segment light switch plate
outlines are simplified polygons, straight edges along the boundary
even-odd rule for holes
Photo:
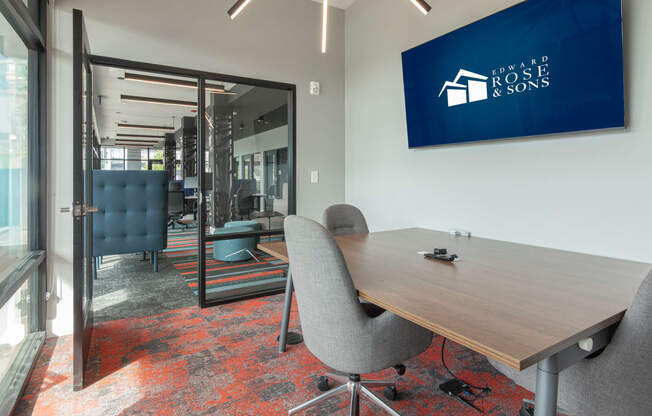
[[[319,182],[319,175],[318,170],[313,170],[312,172],[311,170],[311,175],[310,180],[311,178],[311,183],[315,184]]]
[[[317,96],[320,95],[320,83],[316,81],[311,81],[310,84],[310,94],[313,95]]]

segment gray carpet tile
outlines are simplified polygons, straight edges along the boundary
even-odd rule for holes
[[[197,305],[197,298],[169,261],[164,255],[159,255],[159,273],[154,273],[153,268],[149,261],[141,261],[141,254],[125,254],[127,255],[105,256],[98,272],[98,279],[94,281],[94,294],[93,298],[94,321],[100,323],[118,319],[151,316],[182,308]]]

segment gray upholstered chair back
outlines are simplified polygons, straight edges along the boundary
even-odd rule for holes
[[[302,217],[287,216],[284,226],[290,263],[304,339],[307,347],[318,359],[331,368],[350,374],[363,374],[378,371],[399,363],[422,352],[430,345],[432,333],[387,311],[373,318],[366,313],[361,305],[342,252],[329,231],[316,222]]]
[[[346,204],[337,204],[329,207],[323,212],[322,224],[334,235],[364,234],[369,232],[366,221],[362,213],[357,207]]]
[[[321,360],[319,352],[323,349],[325,354],[333,349],[329,342],[324,343],[324,338],[331,340],[358,336],[368,318],[361,306],[344,258],[339,247],[327,230],[319,224],[308,219],[296,216],[288,216],[285,220],[285,232],[293,279],[296,292],[304,338],[308,348]]]
[[[97,256],[161,250],[167,247],[168,191],[167,171],[110,171],[94,170],[93,175],[93,204],[99,208],[93,215],[93,255]]]
[[[652,360],[650,356],[652,349],[652,272],[649,273],[638,289],[633,302],[620,323],[611,340],[602,353],[595,358],[584,360],[562,371],[559,380],[559,406],[574,416],[613,416],[650,414],[650,390],[652,386]],[[521,372],[517,372],[490,359],[492,365],[523,387],[531,391],[535,391],[536,365]]]
[[[569,401],[574,410],[577,406],[578,411],[574,413],[580,416],[599,415],[651,414],[652,407],[652,273],[651,271],[640,286],[631,305],[603,353],[594,359],[582,362],[575,371],[568,372],[571,378],[568,382],[577,385],[576,389],[568,389],[560,394],[564,401]],[[568,371],[575,370],[572,366]]]

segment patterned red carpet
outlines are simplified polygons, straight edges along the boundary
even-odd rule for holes
[[[71,336],[48,340],[15,414],[21,415],[284,415],[289,408],[317,395],[316,378],[327,369],[306,350],[305,344],[289,348],[285,354],[278,354],[276,340],[282,306],[282,295],[225,305],[204,310],[191,307],[143,318],[110,321],[95,326],[89,355],[88,384],[81,392],[72,392]],[[441,338],[436,338],[427,352],[406,363],[408,370],[399,383],[400,400],[392,405],[404,415],[450,415],[479,416],[476,412],[437,391],[436,385],[447,378],[440,360]],[[461,377],[472,383],[489,385],[493,391],[488,397],[476,402],[489,416],[516,416],[521,398],[533,396],[496,373],[482,357],[452,343],[447,343],[447,364]],[[335,398],[306,413],[310,415],[345,415],[343,400]],[[362,415],[380,415],[379,409],[364,401],[361,410]],[[393,377],[395,373],[391,370],[373,377]],[[298,327],[297,313],[293,313],[292,327]]]
[[[270,281],[285,281],[287,264],[262,252],[255,251],[259,261],[253,259],[245,261],[233,262],[223,262],[214,259],[212,251],[213,243],[206,243],[206,281],[208,297],[219,297],[219,293],[224,290],[230,290],[237,287],[249,286]],[[168,247],[164,252],[175,268],[195,294],[198,294],[197,230],[169,229]]]

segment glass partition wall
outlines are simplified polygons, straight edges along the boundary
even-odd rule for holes
[[[217,79],[204,79],[203,95],[199,97],[203,118],[201,138],[204,172],[202,185],[205,197],[202,203],[205,213],[200,229],[203,230],[205,268],[200,273],[199,291],[204,306],[281,291],[286,287],[287,265],[257,249],[257,243],[282,239],[284,217],[295,212],[293,163],[291,157],[294,153],[294,86],[268,83],[242,83]]]
[[[101,169],[164,169],[184,192],[183,216],[168,227],[168,247],[165,252],[188,286],[197,294],[199,307],[207,307],[252,297],[283,292],[287,279],[287,264],[264,254],[258,247],[259,242],[283,239],[283,221],[286,216],[295,213],[295,121],[296,85],[273,82],[174,67],[128,61],[92,54],[91,60],[96,69],[96,79],[119,83],[127,79],[137,81],[138,89],[154,84],[156,91],[123,91],[129,83],[120,84],[122,101],[150,105],[146,115],[151,118],[132,120],[129,115],[138,108],[114,109],[109,112],[110,118],[98,117],[98,123],[104,123],[112,133],[117,126],[129,124],[134,128],[163,123],[150,117],[162,115],[161,111],[152,114],[149,108],[182,108],[184,112],[165,113],[174,125],[174,133],[165,134],[163,149],[137,149],[137,145],[125,146],[123,137],[135,136],[137,131],[130,131],[106,142],[98,153]]]

